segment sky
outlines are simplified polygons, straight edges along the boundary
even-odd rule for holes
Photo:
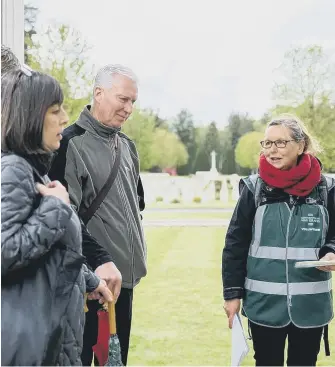
[[[275,104],[271,91],[285,52],[292,47],[316,43],[322,45],[331,53],[335,48],[335,1],[331,0],[139,0],[118,1],[109,0],[24,0],[39,8],[37,30],[43,30],[50,24],[65,23],[81,32],[82,36],[92,47],[89,54],[89,62],[97,69],[109,63],[120,63],[132,68],[139,78],[139,94],[138,105],[142,108],[151,108],[163,118],[171,119],[183,108],[188,109],[193,116],[196,124],[206,125],[215,120],[220,128],[225,125],[231,112],[247,113],[254,118],[260,118],[266,110]]]

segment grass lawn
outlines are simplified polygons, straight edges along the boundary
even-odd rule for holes
[[[205,213],[200,212],[196,212],[192,213],[192,212],[187,213],[179,212],[170,212],[167,210],[162,212],[158,211],[156,212],[150,211],[144,212],[143,217],[144,219],[153,220],[176,219],[188,220],[191,219],[230,219],[232,215],[232,212],[203,212]]]
[[[224,242],[225,230],[218,228],[175,228],[155,228],[146,230],[146,235],[148,246],[148,275],[135,290],[132,335],[128,361],[129,365],[153,366],[166,365],[180,366],[187,365],[195,365],[230,366],[230,332],[223,309],[221,278],[221,253]],[[325,356],[322,342],[318,365],[335,365],[335,352],[334,348],[335,332],[335,322],[329,328],[329,338],[332,345],[330,358]],[[252,347],[251,349],[243,365],[254,365]]]
[[[165,203],[161,202],[153,203],[146,204],[146,208],[158,208],[167,209],[172,208],[176,209],[191,208],[231,208],[233,209],[236,205],[236,201],[230,201],[226,203],[218,200],[214,201],[200,203],[196,203],[192,202],[188,203]]]

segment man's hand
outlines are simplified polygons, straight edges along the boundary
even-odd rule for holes
[[[95,270],[95,274],[99,276],[101,279],[105,280],[110,291],[112,292],[115,303],[116,302],[120,294],[122,282],[122,277],[120,272],[117,268],[113,262],[108,262],[106,263],[101,265]]]
[[[324,257],[319,260],[322,261],[328,261],[335,260],[335,254],[331,252],[328,252]],[[332,266],[328,266],[318,267],[317,269],[327,272],[331,271],[335,271],[335,265],[330,265]]]
[[[98,286],[93,292],[89,293],[87,298],[90,300],[99,300],[99,304],[103,304],[107,302],[112,302],[114,298],[113,297],[112,293],[107,286],[106,281],[101,279],[99,284]]]
[[[224,305],[224,309],[228,318],[229,329],[230,328],[231,330],[233,323],[234,315],[240,311],[240,307],[241,303],[240,299],[231,299],[233,300],[229,300],[225,301]]]

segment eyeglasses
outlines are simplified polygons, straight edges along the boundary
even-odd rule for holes
[[[261,146],[265,149],[268,149],[272,147],[272,144],[276,144],[274,145],[278,148],[285,148],[288,142],[295,141],[295,140],[291,139],[293,140],[275,140],[277,141],[265,140],[260,142]]]

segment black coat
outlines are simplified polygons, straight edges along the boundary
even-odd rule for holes
[[[2,337],[2,365],[81,365],[81,356],[84,321],[84,292],[95,290],[100,280],[83,264],[84,258],[81,253],[81,226],[77,216],[70,206],[53,196],[40,197],[35,187],[36,181],[44,181],[48,178],[38,175],[42,173],[21,157],[14,155],[6,155],[2,157],[1,172],[1,197],[2,295],[1,299],[2,317],[1,327]]]

